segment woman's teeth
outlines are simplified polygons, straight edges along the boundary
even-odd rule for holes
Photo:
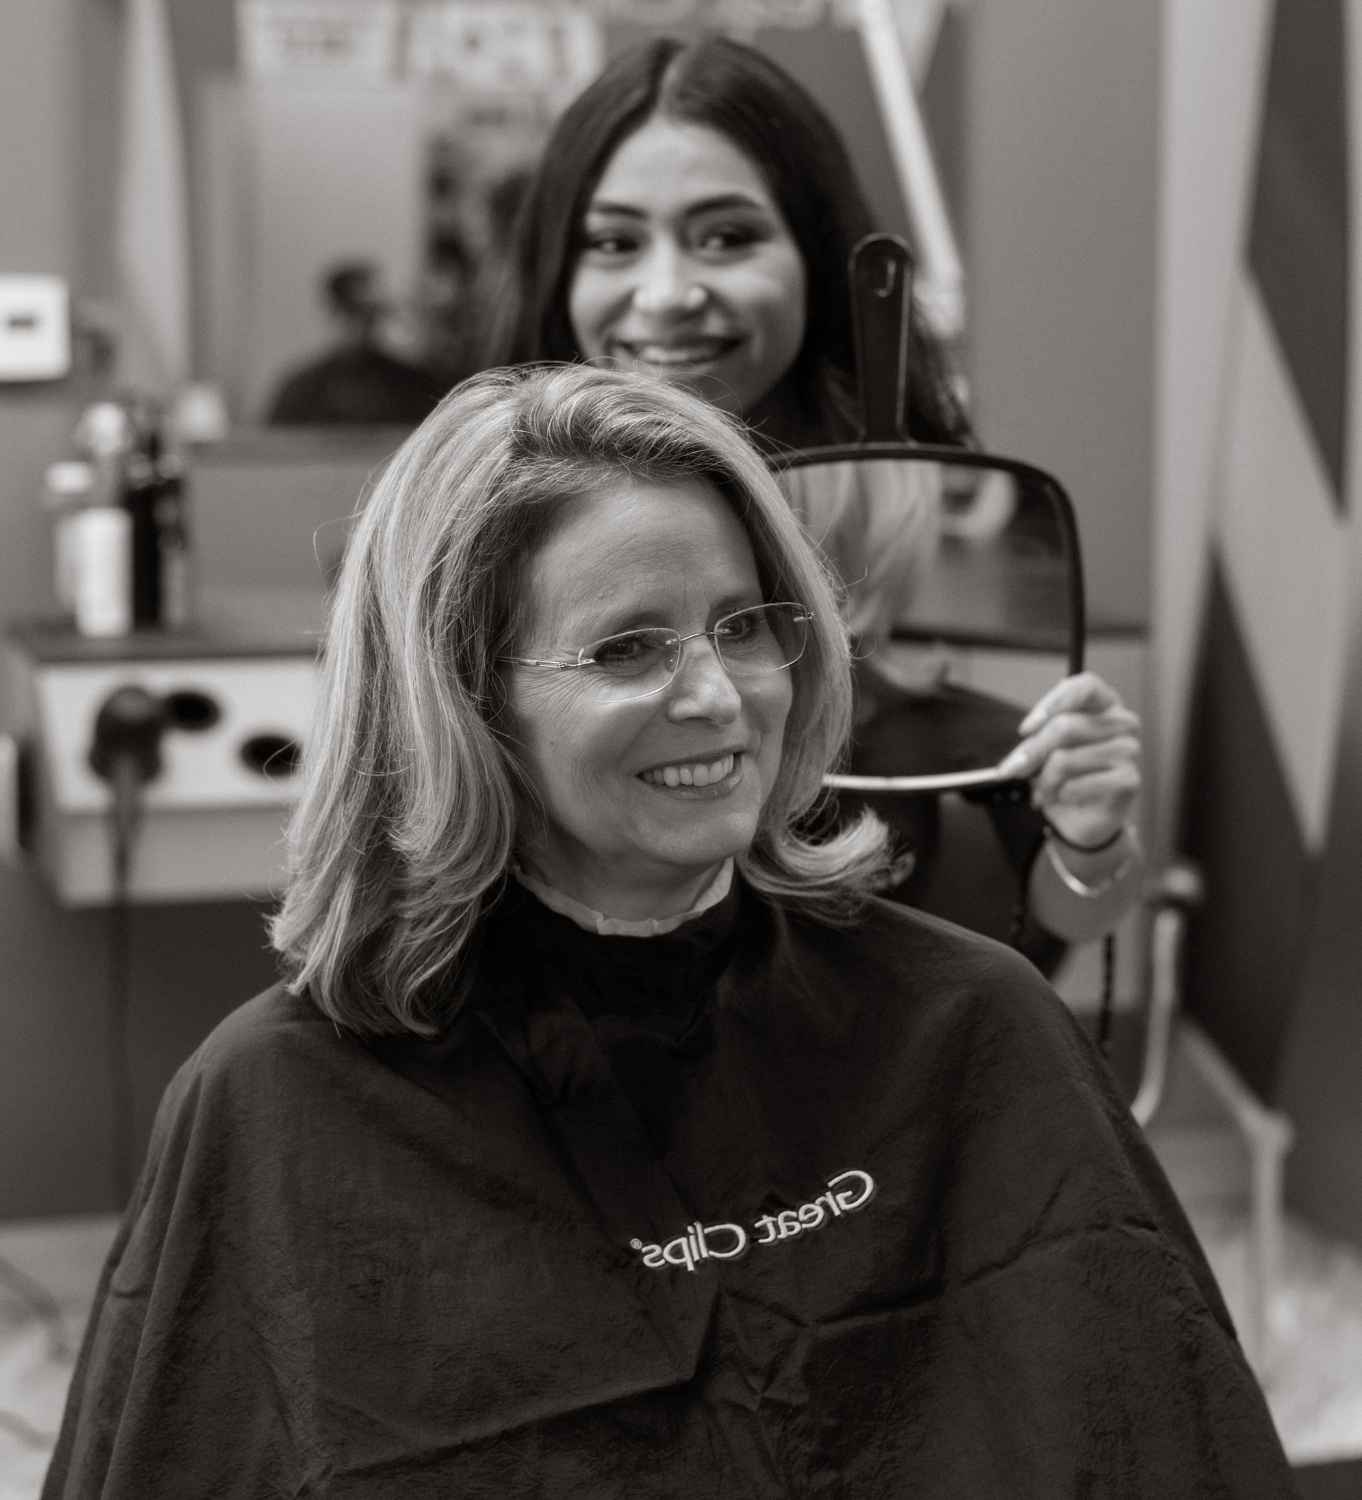
[[[641,773],[641,779],[653,785],[675,788],[679,786],[706,786],[722,780],[732,773],[736,760],[735,753],[728,753],[710,762],[692,762],[672,764],[652,769]]]
[[[627,355],[646,364],[658,367],[681,367],[712,362],[720,358],[733,344],[732,340],[715,338],[682,345],[644,344],[622,344],[621,347]]]
[[[645,346],[638,350],[638,357],[649,363],[660,365],[682,365],[700,362],[714,357],[716,350],[713,346],[664,347],[660,346]]]

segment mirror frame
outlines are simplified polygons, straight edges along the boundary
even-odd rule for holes
[[[1086,605],[1081,546],[1073,502],[1062,484],[1050,472],[1021,460],[967,447],[870,440],[860,442],[797,450],[769,458],[767,465],[776,477],[789,470],[839,463],[894,460],[937,463],[955,467],[986,467],[1007,473],[1024,483],[1044,488],[1052,499],[1069,562],[1070,586],[1068,608],[1069,640],[1066,662],[1068,676],[1083,671],[1086,646]],[[831,771],[824,776],[824,785],[830,789],[860,792],[934,793],[992,788],[995,795],[1006,797],[1025,783],[1001,776],[995,766],[978,770],[902,776],[865,776]]]

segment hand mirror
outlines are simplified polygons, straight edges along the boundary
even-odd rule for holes
[[[904,431],[909,360],[910,252],[895,236],[875,235],[859,243],[850,262],[863,433],[855,443],[783,453],[772,464],[792,506],[844,585],[846,616],[855,642],[860,719],[891,709],[896,734],[859,737],[850,770],[829,775],[827,785],[849,791],[933,792],[975,789],[982,795],[1015,795],[1019,788],[997,768],[1018,741],[1017,726],[1041,693],[1061,677],[1083,669],[1084,603],[1081,557],[1072,503],[1051,474],[1019,460],[967,449],[913,444]]]

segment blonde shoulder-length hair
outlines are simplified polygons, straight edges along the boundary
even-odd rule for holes
[[[842,754],[851,723],[850,652],[834,583],[757,453],[733,420],[685,390],[650,379],[576,364],[489,370],[453,390],[390,461],[357,515],[332,601],[315,719],[304,756],[304,787],[288,832],[289,884],[271,932],[295,990],[305,990],[333,1021],[354,1031],[434,1033],[453,1019],[475,970],[477,929],[503,885],[534,797],[505,721],[501,657],[517,654],[534,601],[522,598],[528,563],[563,503],[630,477],[650,484],[706,480],[734,507],[750,540],[765,598],[798,600],[813,611],[807,646],[794,668],[782,760],[752,845],[738,863],[749,884],[825,920],[846,920],[883,867],[885,832],[869,815],[829,837],[809,834],[823,775]]]

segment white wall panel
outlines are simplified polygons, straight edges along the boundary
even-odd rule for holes
[[[1154,821],[1160,845],[1167,842],[1177,803],[1212,506],[1212,483],[1227,345],[1252,178],[1271,0],[1239,0],[1233,5],[1210,5],[1201,0],[1165,0],[1160,157],[1160,206],[1154,534],[1153,539],[1153,714],[1148,726],[1159,774]]]

